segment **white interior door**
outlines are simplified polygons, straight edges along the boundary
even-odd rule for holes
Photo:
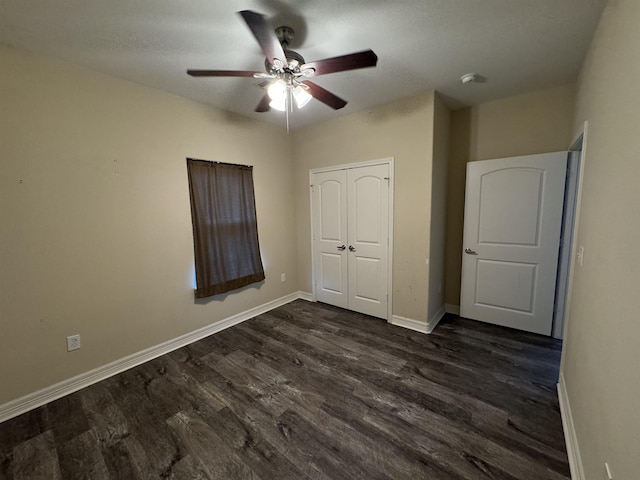
[[[389,212],[389,164],[383,164],[316,173],[312,174],[312,210],[314,285],[315,298],[320,301],[381,318],[388,317]]]
[[[388,165],[379,165],[375,166],[348,169],[348,275],[349,309],[381,318],[387,318],[388,221],[389,215],[389,202]]]
[[[349,308],[347,266],[347,170],[339,170],[313,174],[312,204],[314,276],[316,300],[344,308]]]
[[[567,152],[552,153],[483,161],[468,163],[465,202],[461,296],[461,316],[546,335],[551,333],[566,171]]]

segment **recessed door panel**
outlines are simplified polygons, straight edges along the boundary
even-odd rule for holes
[[[513,245],[538,245],[541,216],[544,170],[539,169],[517,168],[505,168],[482,175],[480,181],[478,243],[483,243]]]
[[[375,302],[380,302],[380,283],[378,279],[380,276],[380,259],[363,257],[356,255],[354,263],[356,270],[355,274],[356,280],[354,296],[360,300]]]
[[[531,264],[488,260],[479,260],[477,267],[475,305],[527,313],[533,313],[535,293],[535,286],[536,266]],[[504,291],[512,291],[511,295],[504,295]]]
[[[381,208],[381,183],[382,179],[374,176],[361,176],[356,178],[353,184],[355,191],[353,196],[355,216],[354,217],[355,225],[353,242],[379,245],[381,232],[380,225],[381,216],[380,212]]]
[[[318,185],[319,192],[320,212],[320,230],[319,235],[322,240],[333,241],[340,241],[343,235],[341,231],[342,227],[342,206],[344,202],[341,182],[334,179],[328,179]]]
[[[325,292],[337,294],[341,294],[343,292],[342,263],[343,263],[341,254],[323,252],[321,255],[321,277],[320,288]]]

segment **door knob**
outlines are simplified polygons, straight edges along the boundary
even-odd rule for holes
[[[354,248],[351,244],[349,247],[349,251],[354,252],[356,251],[355,246]]]
[[[464,252],[467,254],[472,255],[477,255],[477,252],[468,248],[465,248]]]
[[[343,243],[343,245],[337,247],[338,250],[343,251],[347,248],[346,247]]]

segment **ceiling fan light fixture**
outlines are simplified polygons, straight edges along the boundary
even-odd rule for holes
[[[299,109],[303,108],[311,99],[312,95],[307,91],[308,89],[301,85],[297,85],[297,86],[293,88],[293,96],[295,100],[296,104]]]
[[[271,82],[267,89],[267,93],[271,100],[275,102],[282,102],[283,104],[287,93],[287,86],[284,80],[278,79],[272,82]]]
[[[312,67],[306,67],[308,68],[301,69],[300,74],[305,77],[311,77],[315,75],[316,69]]]
[[[309,92],[307,86],[294,82],[288,83],[281,78],[271,81],[267,88],[267,94],[271,100],[268,106],[280,111],[285,111],[287,108],[287,100],[294,101],[298,109],[302,108],[311,100],[312,96]]]
[[[284,97],[280,100],[272,100],[269,104],[269,106],[275,110],[282,111],[282,112],[286,111],[286,102],[284,98]]]
[[[274,58],[272,64],[272,68],[276,71],[280,72],[283,71],[284,67],[287,64],[281,60],[277,58]]]

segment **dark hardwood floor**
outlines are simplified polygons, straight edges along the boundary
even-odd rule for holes
[[[432,335],[416,333],[373,318],[321,304],[298,300],[18,417],[0,424],[0,479],[368,479],[452,479],[567,480],[569,472],[556,391],[561,344],[556,340],[453,317],[444,319]]]

